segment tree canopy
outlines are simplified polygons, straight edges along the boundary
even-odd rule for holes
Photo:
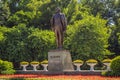
[[[75,59],[82,58],[80,59],[96,58],[99,60],[106,57],[107,54],[108,55],[113,55],[111,56],[107,56],[108,57],[112,58],[112,57],[120,55],[120,0],[0,0],[0,58],[4,60],[12,61],[16,63],[17,63],[24,60],[28,61],[35,60],[42,60],[47,59],[47,52],[51,49],[55,49],[56,44],[55,43],[55,38],[54,34],[51,30],[50,24],[50,20],[52,16],[55,12],[55,7],[60,7],[62,12],[63,13],[64,13],[67,19],[68,25],[67,30],[65,34],[64,44],[64,48],[70,50],[72,55],[72,58]],[[113,53],[115,54],[110,54]]]

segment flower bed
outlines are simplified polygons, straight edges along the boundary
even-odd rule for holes
[[[119,80],[120,78],[120,77],[106,77],[91,75],[93,76],[88,75],[84,76],[78,75],[50,75],[52,76],[48,75],[49,76],[45,75],[37,75],[33,74],[35,75],[31,74],[18,74],[14,75],[0,75],[0,79],[7,80]]]

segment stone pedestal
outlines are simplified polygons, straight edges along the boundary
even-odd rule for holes
[[[58,72],[70,71],[74,71],[74,70],[71,57],[70,52],[66,50],[52,50],[48,52],[48,71],[51,72],[57,72],[60,73]]]

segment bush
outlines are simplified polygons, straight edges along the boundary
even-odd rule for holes
[[[15,72],[15,70],[11,69],[10,70],[6,70],[1,72],[1,74],[14,74]]]
[[[120,56],[116,56],[118,57],[115,57],[112,61],[110,66],[112,71],[117,72],[115,73],[120,73],[119,71],[120,69]]]
[[[0,74],[14,74],[15,72],[15,70],[13,68],[13,64],[11,62],[5,61],[0,60]]]
[[[108,31],[106,27],[105,28],[106,21],[100,18],[99,16],[95,17],[87,15],[85,16],[87,17],[85,17],[81,20],[73,22],[75,23],[71,25],[68,25],[64,41],[64,45],[65,49],[69,49],[71,51],[72,59],[81,59],[85,61],[88,59],[93,58],[93,59],[102,60],[105,56],[106,55],[110,55],[110,52],[106,49],[108,46],[108,42],[109,34],[107,33]]]
[[[103,76],[117,76],[115,77],[120,76],[120,72],[109,71],[106,71],[101,73]]]
[[[25,24],[20,24],[17,26],[15,26],[11,28],[4,29],[0,27],[0,50],[1,48],[0,58],[1,58],[8,61],[13,61],[14,65],[15,63],[15,68],[18,68],[19,67],[19,63],[22,61],[26,61],[30,62],[35,60],[39,61],[43,60],[47,58],[47,54],[50,49],[54,49],[56,44],[55,43],[55,39],[54,32],[53,32],[49,30],[41,30],[37,28],[32,28],[34,27],[27,28]],[[5,31],[8,30],[10,31]],[[17,66],[16,64],[17,62]]]
[[[112,60],[110,65],[111,71],[102,72],[102,75],[105,76],[120,76],[120,56],[115,57],[113,60]]]
[[[105,71],[100,74],[103,76],[110,76],[110,72],[112,71]]]

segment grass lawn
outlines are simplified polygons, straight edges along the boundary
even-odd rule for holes
[[[26,74],[17,74],[13,75],[0,75],[0,80],[120,80],[120,77],[109,77],[97,76],[93,75],[95,76],[91,75],[93,76],[89,75],[84,76],[82,75],[40,75]]]

